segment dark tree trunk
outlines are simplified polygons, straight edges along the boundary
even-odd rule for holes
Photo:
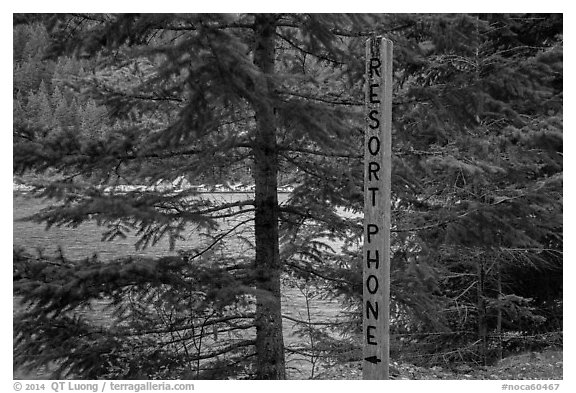
[[[483,366],[487,366],[488,330],[486,310],[485,295],[484,289],[485,281],[484,258],[482,255],[478,263],[478,269],[477,273],[478,279],[477,296],[478,318],[478,329],[480,344],[481,345],[480,349]]]
[[[497,324],[496,328],[498,339],[497,359],[502,361],[503,353],[502,330],[502,308],[500,302],[502,299],[502,282],[500,260],[497,263],[497,288],[498,294],[497,294],[499,302],[497,312]]]
[[[256,371],[258,379],[285,379],[284,345],[283,341],[280,292],[280,280],[281,266],[279,254],[278,231],[278,221],[279,211],[277,191],[278,159],[276,143],[276,124],[273,105],[268,99],[273,91],[269,78],[260,78],[256,83],[256,96],[253,100],[256,120],[256,131],[254,141],[254,167],[253,174],[255,182],[255,234],[256,254],[255,259],[256,303],[256,314],[255,319],[257,360]],[[254,62],[264,74],[271,75],[274,71],[275,49],[275,22],[273,16],[257,14],[254,27],[255,39]]]

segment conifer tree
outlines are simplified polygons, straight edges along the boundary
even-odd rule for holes
[[[31,129],[22,128],[18,131],[34,141],[20,140],[15,143],[15,170],[40,170],[53,166],[69,177],[67,181],[50,184],[41,195],[55,197],[74,193],[73,200],[65,197],[60,206],[38,214],[35,219],[51,225],[75,225],[91,218],[108,227],[107,239],[124,236],[127,228],[137,231],[139,246],[152,245],[165,236],[175,246],[187,226],[194,224],[205,230],[214,229],[220,216],[243,218],[229,233],[253,221],[254,250],[251,261],[238,255],[218,258],[210,251],[225,235],[219,235],[204,249],[185,252],[174,262],[133,263],[119,260],[109,271],[106,285],[87,260],[76,269],[88,283],[54,292],[36,275],[26,278],[27,286],[34,284],[48,302],[35,303],[34,296],[21,287],[20,294],[43,310],[39,314],[23,316],[18,327],[40,316],[47,335],[54,334],[51,311],[83,304],[94,295],[89,288],[101,287],[104,293],[117,299],[128,290],[122,272],[171,266],[182,279],[189,281],[183,269],[201,269],[195,286],[221,288],[213,301],[204,300],[189,309],[190,318],[202,318],[209,308],[214,308],[216,318],[205,317],[209,325],[218,325],[211,319],[244,321],[252,319],[255,330],[255,338],[229,342],[223,347],[216,346],[206,354],[201,351],[187,359],[212,359],[254,345],[255,362],[255,377],[262,379],[284,379],[285,371],[279,279],[283,269],[280,259],[278,223],[282,214],[277,195],[280,151],[289,152],[293,143],[301,144],[310,137],[312,147],[323,144],[334,147],[346,143],[349,124],[344,111],[298,93],[301,83],[308,92],[321,76],[325,84],[331,76],[302,75],[295,66],[303,60],[294,56],[293,49],[279,52],[278,43],[287,49],[297,41],[312,57],[325,58],[339,65],[342,77],[347,78],[345,64],[355,60],[345,49],[348,44],[331,31],[345,25],[344,34],[357,28],[358,19],[340,16],[281,15],[99,15],[74,18],[87,23],[73,34],[56,28],[54,35],[58,44],[86,57],[101,50],[115,52],[94,75],[84,78],[83,91],[107,105],[118,125],[101,140],[79,141],[77,135],[66,132],[58,139],[40,141]],[[79,182],[76,174],[98,176],[102,186],[126,183],[152,185],[184,178],[191,182],[222,183],[247,161],[252,165],[254,199],[222,204],[202,198],[194,190],[170,191],[105,192],[103,187]],[[58,369],[98,375],[101,369],[74,356]],[[246,294],[255,298],[253,314],[227,315],[224,310],[241,301]],[[19,338],[22,354],[35,348],[24,331]],[[59,34],[81,38],[78,42],[58,41]],[[159,113],[170,121],[150,122]],[[143,281],[151,280],[146,274],[134,273]],[[75,342],[80,354],[85,343]],[[213,361],[212,370],[223,368]],[[227,331],[237,331],[240,327],[233,325]],[[173,279],[163,283],[175,287]],[[227,365],[238,363],[233,357]],[[120,276],[111,280],[114,271]]]
[[[39,89],[41,81],[43,80],[49,90],[51,88],[50,84],[51,64],[42,60],[49,45],[49,38],[45,26],[42,24],[36,23],[31,25],[20,25],[14,29],[15,38],[14,47],[14,91],[28,92]]]

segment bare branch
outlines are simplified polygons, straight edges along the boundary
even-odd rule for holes
[[[307,325],[324,326],[335,326],[347,324],[348,322],[343,321],[341,322],[311,322],[297,319],[284,314],[283,313],[282,318],[295,322]]]

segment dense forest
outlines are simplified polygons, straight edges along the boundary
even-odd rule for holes
[[[176,253],[165,256],[69,259],[65,251],[51,256],[14,244],[14,295],[22,306],[14,312],[14,367],[31,370],[50,365],[51,378],[108,379],[286,379],[286,360],[295,355],[326,366],[360,359],[362,265],[364,45],[368,37],[381,34],[394,42],[391,288],[391,359],[421,365],[487,365],[516,352],[562,345],[563,181],[563,18],[561,14],[62,14],[15,14],[13,30],[13,168],[15,181],[28,184],[34,196],[53,204],[27,219],[40,225],[77,227],[90,220],[102,227],[102,241],[113,242],[131,232],[138,238],[135,249],[151,247],[165,238]],[[280,298],[286,287],[299,288],[307,298],[337,299],[343,309],[338,318],[317,322],[291,319],[303,340],[296,346],[285,345],[281,328],[287,321]],[[191,185],[249,183],[255,191],[231,202],[211,198],[194,187],[181,187],[182,180]],[[92,309],[96,301],[105,304],[110,323],[94,323],[81,312]],[[209,240],[187,247],[184,234],[192,227]],[[277,188],[288,184],[292,190],[286,200],[279,201]]]

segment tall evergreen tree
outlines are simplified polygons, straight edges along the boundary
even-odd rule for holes
[[[187,225],[194,224],[207,229],[215,227],[217,218],[254,214],[254,260],[248,264],[243,258],[214,260],[205,269],[212,271],[212,286],[219,287],[218,279],[231,276],[235,283],[233,294],[237,298],[246,290],[256,298],[253,319],[255,339],[231,344],[224,352],[254,344],[256,353],[255,376],[261,379],[285,379],[284,349],[280,297],[280,278],[283,268],[280,258],[278,224],[281,214],[277,191],[280,152],[289,152],[294,143],[302,145],[307,138],[313,146],[344,146],[349,137],[347,113],[315,98],[306,100],[307,91],[323,79],[322,83],[335,82],[330,76],[308,74],[306,59],[295,55],[292,46],[299,45],[313,58],[326,59],[339,65],[342,79],[347,79],[345,63],[357,61],[346,50],[347,40],[339,40],[333,30],[348,34],[358,27],[358,19],[340,16],[282,15],[97,15],[71,18],[75,22],[85,23],[73,33],[57,26],[53,37],[71,36],[79,41],[57,41],[61,48],[68,48],[85,57],[104,50],[104,65],[92,76],[84,78],[84,91],[107,105],[120,126],[103,139],[76,142],[74,133],[62,133],[60,139],[42,140],[25,126],[17,131],[29,139],[15,141],[15,166],[17,170],[40,170],[53,166],[69,177],[66,182],[53,183],[42,192],[44,196],[66,195],[74,189],[74,199],[65,198],[61,206],[43,212],[34,218],[52,225],[75,225],[90,218],[113,229],[105,237],[123,236],[124,228],[135,228],[140,238],[138,245],[154,244],[160,237],[169,237],[172,244],[181,237]],[[151,185],[183,177],[195,184],[203,180],[214,183],[230,178],[241,161],[251,162],[254,181],[254,199],[221,204],[199,197],[192,189],[179,192],[138,191],[125,194],[107,193],[100,188],[74,181],[78,174],[98,175],[103,183],[110,180]],[[47,316],[70,300],[48,290],[41,315]],[[193,265],[222,237],[217,237],[208,248],[183,255],[181,259]],[[87,279],[102,285],[101,276],[96,276],[80,264],[78,269],[86,271]],[[147,121],[160,112],[171,120],[158,124]],[[76,296],[86,299],[94,295],[83,284]],[[116,290],[110,289],[117,297],[127,284],[121,279]],[[232,229],[252,221],[249,217]],[[297,94],[301,84],[306,92]],[[301,62],[303,72],[294,66]],[[112,50],[115,56],[105,56]],[[38,277],[28,277],[33,283]]]

